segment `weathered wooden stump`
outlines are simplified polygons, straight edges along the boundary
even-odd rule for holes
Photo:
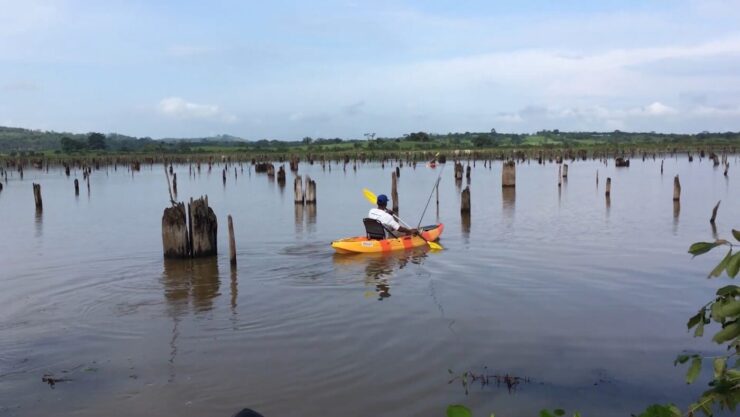
[[[79,182],[77,178],[75,178],[74,183],[75,195],[78,196],[79,194]]]
[[[713,224],[714,224],[716,219],[718,208],[721,202],[721,199],[715,206],[712,211],[712,214],[710,219],[710,223]]]
[[[306,186],[305,191],[306,189],[305,202],[307,204],[316,204],[316,184],[314,180],[312,180],[307,174],[306,179]]]
[[[458,162],[455,162],[454,169],[454,177],[456,181],[461,181],[463,176],[463,172],[464,172],[462,164]]]
[[[396,173],[396,177],[399,178],[400,178],[400,167],[396,167],[395,171]]]
[[[232,267],[236,266],[237,262],[236,257],[236,250],[233,223],[231,215],[228,215],[228,223],[229,245],[229,251],[230,263]]]
[[[186,258],[190,256],[187,221],[184,203],[180,203],[165,209],[162,218],[162,235],[164,255],[165,258]]]
[[[173,193],[175,198],[177,198],[177,192],[178,194],[177,187],[177,178],[176,173],[173,173],[172,176],[173,177],[172,179]]]
[[[664,160],[661,160],[660,172],[662,176],[663,173],[663,170]]]
[[[607,177],[606,184],[605,196],[610,197],[611,187],[611,178],[609,177]]]
[[[506,188],[507,187],[515,187],[516,179],[516,165],[513,160],[509,160],[503,164],[502,171],[502,187]]]
[[[286,173],[283,165],[281,165],[277,173],[277,181],[279,185],[284,186],[286,181]]]
[[[618,157],[615,161],[615,167],[629,167],[630,165],[630,161],[622,157]]]
[[[471,167],[468,165],[466,168],[466,179],[468,183],[470,183],[471,175]]]
[[[568,166],[567,164],[563,164],[562,167],[562,176],[563,178],[567,178],[568,176]]]
[[[189,229],[190,234],[191,256],[194,257],[211,256],[217,254],[217,219],[215,213],[208,205],[208,199],[202,197],[196,200],[191,199],[189,206],[189,218],[190,222]]]
[[[681,186],[680,184],[679,177],[677,174],[674,178],[674,180],[673,201],[680,201]]]
[[[35,204],[36,210],[39,211],[43,209],[43,206],[41,192],[41,185],[39,184],[33,183],[33,189]]]
[[[465,214],[469,214],[471,212],[470,191],[469,186],[465,186],[467,187],[462,191],[461,196],[461,213]]]
[[[296,175],[294,179],[294,200],[295,204],[304,205],[304,197],[302,177],[300,175]]]
[[[396,172],[392,172],[392,183],[391,192],[392,206],[392,210],[397,213],[399,209],[398,204],[397,180]]]

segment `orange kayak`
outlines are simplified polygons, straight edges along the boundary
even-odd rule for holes
[[[444,224],[440,224],[421,227],[423,239],[418,236],[405,236],[380,240],[369,239],[365,236],[352,237],[333,241],[331,245],[338,253],[372,253],[387,252],[414,248],[420,246],[427,245],[427,241],[436,241],[444,230]]]

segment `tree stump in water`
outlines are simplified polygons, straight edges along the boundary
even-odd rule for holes
[[[162,218],[162,235],[164,255],[165,258],[186,258],[190,256],[188,240],[188,231],[185,207],[183,203],[179,203],[176,205],[165,209]]]
[[[229,243],[229,247],[230,263],[233,268],[237,264],[236,257],[236,252],[234,232],[232,217],[231,215],[228,215],[228,225]]]
[[[306,178],[305,195],[305,204],[316,204],[316,184],[314,180],[312,180],[307,174]]]
[[[398,167],[397,166],[395,170],[396,174],[396,177],[399,178],[400,178],[400,168]]]
[[[77,197],[79,194],[79,182],[77,178],[74,180],[74,184],[75,194]]]
[[[454,169],[454,177],[456,181],[461,181],[463,176],[463,167],[461,163],[457,162],[455,162]]]
[[[33,183],[33,188],[35,204],[36,210],[39,211],[43,209],[42,199],[41,192],[41,188],[40,184]]]
[[[715,223],[718,208],[721,202],[721,199],[715,206],[712,211],[712,214],[710,219],[710,223],[713,224]]]
[[[279,185],[284,186],[286,181],[286,173],[283,165],[281,165],[277,173],[277,181]]]
[[[177,187],[177,178],[176,173],[173,173],[172,176],[173,184],[172,182],[173,189],[173,193],[175,198],[177,198],[177,192],[178,194]]]
[[[507,187],[515,187],[516,177],[516,166],[514,160],[509,160],[503,164],[502,173],[502,187],[506,188]]]
[[[461,213],[465,214],[469,214],[471,210],[470,197],[470,191],[469,186],[465,186],[467,187],[462,191],[461,198]]]
[[[294,181],[294,194],[295,192],[294,200],[295,204],[298,204],[303,205],[304,203],[304,196],[302,178],[300,175],[296,175]]]
[[[674,178],[674,186],[673,197],[673,201],[679,201],[680,199],[681,187],[678,174]]]
[[[568,166],[567,164],[563,164],[562,167],[562,176],[563,178],[567,178],[568,176]]]
[[[189,228],[190,236],[191,256],[196,257],[217,255],[217,219],[215,214],[208,204],[207,197],[196,200],[191,199],[189,206],[189,217],[190,223]]]
[[[399,209],[398,204],[397,180],[396,172],[392,172],[392,185],[391,192],[392,206],[392,210],[397,213]]]
[[[610,197],[611,185],[611,178],[609,177],[607,177],[606,184],[606,188],[605,195],[608,197]]]

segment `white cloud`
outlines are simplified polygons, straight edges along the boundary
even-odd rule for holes
[[[636,115],[655,116],[661,116],[672,115],[677,113],[676,109],[656,101],[649,105],[637,109],[633,109],[631,113]]]
[[[186,101],[185,99],[178,97],[169,97],[161,100],[158,105],[158,111],[162,114],[171,117],[182,119],[193,119],[212,120],[226,122],[230,123],[236,121],[236,116],[223,112],[217,105],[207,104],[200,104]]]

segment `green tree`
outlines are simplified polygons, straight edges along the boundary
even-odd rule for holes
[[[66,153],[76,152],[85,149],[86,144],[81,141],[76,140],[65,136],[61,138],[61,143],[62,151]]]
[[[105,135],[100,133],[94,132],[88,135],[88,148],[95,150],[101,150],[106,149],[107,145],[106,144],[106,140]]]

